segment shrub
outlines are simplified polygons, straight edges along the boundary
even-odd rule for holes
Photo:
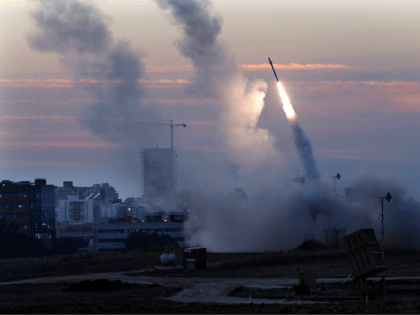
[[[140,232],[135,232],[129,234],[125,242],[126,248],[128,250],[136,249],[145,247],[149,247],[153,245],[156,245],[164,247],[177,247],[178,245],[176,241],[169,235],[163,235],[165,234],[160,235],[156,233],[151,234]]]

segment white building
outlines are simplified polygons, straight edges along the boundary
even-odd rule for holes
[[[173,212],[171,213],[161,213],[145,214],[143,218],[140,222],[132,223],[113,223],[99,222],[95,227],[95,234],[94,238],[96,242],[96,247],[98,251],[107,250],[112,250],[125,249],[125,241],[130,233],[138,232],[149,233],[147,234],[156,233],[171,236],[176,241],[180,247],[185,247],[184,221],[187,219],[187,212]]]
[[[62,223],[78,224],[93,223],[93,200],[80,199],[78,195],[69,195],[67,200],[60,200],[58,206],[56,209],[57,222]]]
[[[117,217],[118,209],[120,205],[121,204],[103,203],[98,207],[100,207],[100,211],[101,217],[108,217],[115,218]]]

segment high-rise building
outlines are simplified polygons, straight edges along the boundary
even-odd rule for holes
[[[161,197],[171,195],[175,192],[176,186],[176,156],[173,149],[155,148],[153,149],[144,149],[141,154],[141,163],[142,189],[143,195],[147,197]]]
[[[45,179],[36,179],[34,183],[28,181],[14,182],[7,180],[0,181],[0,217],[5,218],[7,223],[13,222],[19,226],[19,231],[32,237],[47,239],[55,238],[55,186],[51,185],[47,185]]]

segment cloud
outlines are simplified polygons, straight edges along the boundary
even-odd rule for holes
[[[116,86],[122,82],[121,80],[108,80],[86,79],[73,80],[67,79],[4,79],[0,79],[0,87],[29,87],[52,88],[61,88],[88,87],[93,85],[110,84]],[[171,80],[167,79],[152,80],[142,79],[138,79],[137,82],[142,83],[146,85],[181,85],[190,84],[191,81],[180,79]]]
[[[311,64],[304,64],[290,63],[289,65],[277,64],[273,64],[274,68],[280,70],[325,70],[348,69],[360,69],[361,67],[343,65],[339,64],[317,64],[319,63]],[[244,71],[272,70],[271,65],[267,63],[268,64],[243,64],[239,65],[239,68]]]
[[[273,64],[276,70],[323,70],[346,69],[360,69],[361,67],[354,66],[350,66],[338,64],[320,64],[316,63],[312,64],[306,64],[290,63],[289,65],[277,64]],[[152,73],[171,73],[176,72],[180,73],[185,72],[193,72],[194,68],[191,64],[183,67],[167,66],[145,66],[145,72]],[[239,64],[238,66],[241,70],[246,71],[271,70],[271,66],[267,63],[268,64]]]
[[[13,80],[9,79],[0,79],[0,86],[3,87],[43,87],[52,88],[56,87],[63,88],[76,87],[76,82],[72,80],[62,79],[17,79]]]
[[[0,119],[11,120],[79,120],[80,118],[81,117],[67,116],[5,116],[2,115],[1,114]]]
[[[30,142],[24,142],[21,141],[17,142],[0,142],[0,146],[7,147],[24,147],[22,148],[31,147],[43,147],[66,148],[106,148],[108,149],[113,148],[117,148],[126,145],[126,143],[116,144],[109,143],[105,142],[101,143],[99,142],[93,143],[95,142],[34,142],[36,141]]]
[[[180,105],[185,106],[185,105],[189,106],[193,106],[209,104],[213,103],[216,101],[209,99],[165,99],[161,100],[149,99],[144,101],[147,102],[154,103],[158,102],[167,105]]]
[[[256,80],[252,81],[245,77],[226,45],[218,39],[222,28],[222,18],[214,12],[211,3],[207,1],[157,0],[160,9],[170,11],[173,19],[182,31],[182,36],[175,44],[183,56],[189,59],[192,64],[193,73],[190,84],[186,85],[185,91],[193,100],[206,99],[213,99],[212,108],[217,114],[214,131],[209,141],[215,146],[210,149],[224,153],[226,160],[223,162],[230,165],[235,164],[240,176],[233,176],[237,181],[236,185],[243,185],[253,191],[259,186],[268,184],[267,177],[274,178],[281,160],[281,154],[273,147],[274,140],[267,131],[257,126],[260,115],[264,107],[264,99],[267,89],[267,83],[262,80]],[[209,148],[208,144],[203,146]]]

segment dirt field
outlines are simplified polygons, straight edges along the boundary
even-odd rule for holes
[[[420,313],[420,282],[392,280],[387,282],[388,296],[384,299],[378,299],[369,303],[359,301],[327,302],[311,304],[289,304],[293,294],[291,287],[282,289],[237,287],[227,292],[226,297],[242,298],[240,304],[196,303],[177,302],[168,298],[177,295],[189,285],[180,279],[193,280],[198,283],[202,280],[209,284],[222,279],[230,279],[240,281],[245,278],[256,279],[262,283],[273,283],[277,280],[297,278],[295,265],[301,269],[312,268],[316,270],[319,278],[346,278],[351,272],[346,256],[340,252],[292,252],[283,254],[277,253],[241,253],[237,254],[217,253],[207,253],[208,268],[204,271],[188,274],[183,271],[161,272],[146,270],[157,265],[163,248],[155,252],[142,251],[87,253],[37,258],[28,258],[1,260],[0,281],[4,282],[43,277],[49,277],[110,272],[116,280],[119,274],[136,281],[144,277],[150,284],[139,284],[125,285],[106,291],[73,292],[69,289],[75,282],[68,282],[6,285],[0,286],[0,313],[7,313],[240,313],[414,313]],[[420,276],[420,253],[387,253],[386,258],[388,269],[385,276]],[[257,304],[260,299],[270,300],[270,304]],[[181,264],[182,253],[178,252],[177,264]],[[252,295],[254,303],[249,304],[247,296]],[[99,278],[92,274],[91,281]]]
[[[305,305],[259,304],[247,304],[229,305],[194,303],[187,304],[160,299],[175,294],[177,290],[162,286],[148,286],[136,285],[118,290],[102,292],[64,292],[71,285],[67,283],[58,283],[60,284],[13,285],[0,287],[0,313],[20,313],[24,314],[33,313],[69,313],[73,314],[82,313],[106,313],[110,314],[127,313],[161,314],[180,313],[190,313],[194,314],[207,313],[260,313],[267,313],[271,314],[278,313],[308,313],[312,314],[325,313],[337,313],[350,314],[405,313],[409,314],[420,313],[420,302],[412,301],[392,301],[376,303],[348,302]]]

